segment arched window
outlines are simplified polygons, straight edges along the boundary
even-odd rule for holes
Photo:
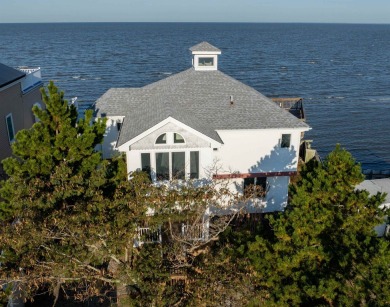
[[[179,134],[178,133],[174,133],[174,143],[176,144],[181,143],[185,143],[185,141],[183,137]]]
[[[155,143],[158,144],[166,144],[167,142],[167,137],[166,133],[162,134],[157,138],[157,139]]]

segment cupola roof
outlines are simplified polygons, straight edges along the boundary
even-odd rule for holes
[[[221,54],[221,50],[207,42],[204,41],[200,43],[196,45],[195,45],[189,49],[194,55],[194,53],[203,52],[212,52],[216,54]]]

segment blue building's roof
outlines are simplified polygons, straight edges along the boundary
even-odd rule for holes
[[[25,73],[13,68],[8,66],[1,63],[0,64],[0,88],[12,83],[22,78],[26,75]]]

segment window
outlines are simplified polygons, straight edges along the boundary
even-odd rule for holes
[[[282,148],[288,148],[290,147],[291,135],[292,134],[282,134],[281,145]]]
[[[174,142],[175,144],[180,143],[185,143],[185,141],[183,137],[179,134],[178,133],[174,133]]]
[[[9,141],[10,143],[14,141],[15,139],[15,135],[13,121],[12,115],[11,113],[6,116],[6,123],[8,134]]]
[[[189,178],[192,179],[199,179],[199,152],[197,151],[186,152],[164,152],[156,153],[156,181],[165,180],[184,180]],[[149,168],[149,174],[151,169],[150,158],[150,153],[142,153],[141,156],[142,170],[145,171]],[[189,172],[189,176],[185,175]]]
[[[157,139],[155,143],[158,144],[166,144],[167,142],[167,136],[165,132],[164,134],[160,135]]]
[[[141,170],[146,173],[147,173],[150,180],[151,180],[151,166],[150,157],[150,153],[141,153]]]
[[[213,66],[214,64],[214,58],[212,57],[200,57],[198,63],[199,66]]]
[[[172,152],[172,179],[185,179],[185,152]]]
[[[199,152],[197,151],[191,151],[190,154],[190,179],[199,179]]]
[[[245,178],[244,181],[244,196],[247,197],[251,198],[258,197],[263,197],[266,195],[267,191],[267,178],[265,177],[256,177],[252,178]]]
[[[169,153],[167,152],[163,153],[156,153],[156,179],[159,180],[169,180],[170,176],[169,156]]]

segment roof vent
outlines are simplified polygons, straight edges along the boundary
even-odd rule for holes
[[[233,105],[234,104],[233,95],[230,95],[230,104]]]

